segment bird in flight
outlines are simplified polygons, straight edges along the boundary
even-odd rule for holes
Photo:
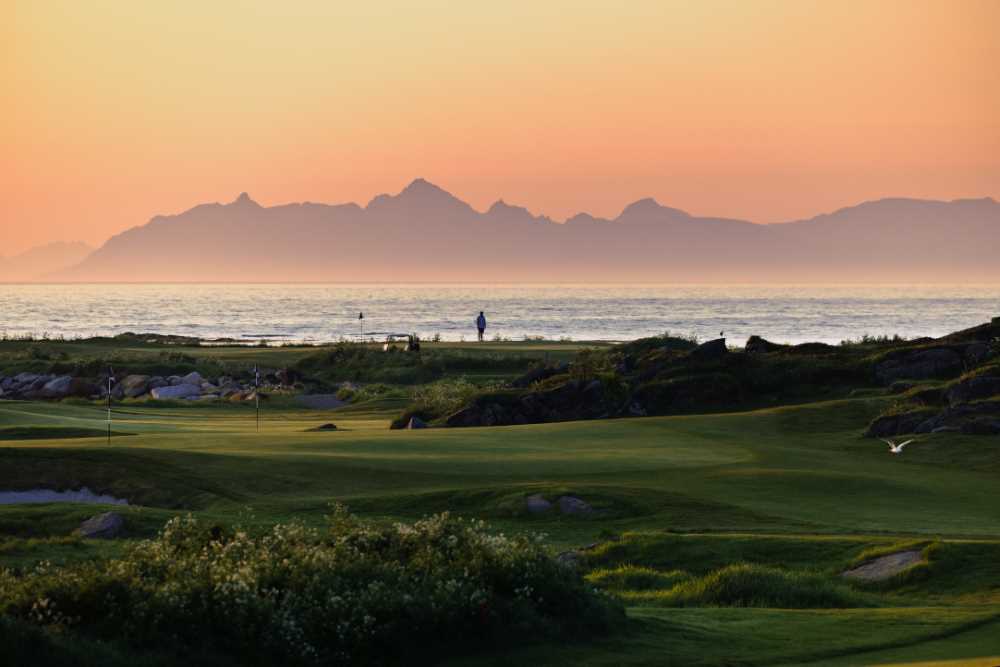
[[[895,454],[901,454],[905,446],[915,441],[913,439],[897,444],[893,440],[882,440],[888,445],[890,449],[890,453]]]

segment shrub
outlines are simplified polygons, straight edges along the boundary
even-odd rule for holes
[[[453,519],[445,514],[411,524],[382,525],[363,523],[339,507],[331,516],[329,531],[312,530],[297,524],[279,525],[259,536],[209,527],[190,517],[171,520],[156,538],[139,543],[119,559],[54,569],[43,564],[22,576],[0,570],[0,611],[20,621],[110,639],[127,638],[136,645],[161,648],[214,649],[251,661],[302,664],[343,664],[428,663],[486,641],[584,635],[607,631],[622,614],[619,605],[586,585],[577,574],[553,561],[536,538],[496,536],[479,523]]]

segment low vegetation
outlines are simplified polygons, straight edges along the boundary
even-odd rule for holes
[[[72,630],[91,637],[114,641],[125,636],[133,646],[155,647],[172,653],[179,644],[202,651],[215,650],[257,664],[381,664],[387,662],[432,663],[451,653],[481,648],[483,643],[603,634],[623,616],[618,603],[586,586],[578,576],[556,563],[535,538],[498,536],[478,524],[441,515],[415,523],[386,526],[363,522],[338,508],[324,532],[297,524],[279,524],[260,535],[210,526],[190,517],[171,520],[156,538],[135,544],[121,558],[57,569],[42,564],[20,575],[9,571],[0,573],[0,610],[9,617],[50,629]]]

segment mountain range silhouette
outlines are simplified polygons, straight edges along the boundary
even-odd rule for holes
[[[353,203],[332,205],[307,202],[262,207],[245,192],[228,204],[203,204],[176,215],[161,216],[116,235],[73,267],[48,274],[51,281],[136,281],[563,282],[880,282],[995,281],[1000,277],[1000,204],[990,198],[941,201],[894,198],[871,201],[807,219],[767,225],[742,220],[695,216],[647,198],[631,203],[613,220],[582,213],[560,222],[499,200],[482,213],[435,184],[418,178],[396,195],[380,194],[363,207]]]

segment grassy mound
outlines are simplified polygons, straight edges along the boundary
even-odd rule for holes
[[[607,590],[619,592],[634,591],[668,590],[680,583],[691,580],[691,575],[681,570],[662,571],[647,567],[631,565],[623,565],[616,568],[603,568],[592,571],[586,575],[587,581]]]
[[[429,663],[486,642],[589,635],[607,631],[622,613],[616,603],[592,590],[573,572],[553,561],[537,540],[490,534],[479,524],[439,516],[412,524],[368,525],[338,509],[331,517],[329,529],[323,532],[295,524],[279,525],[260,535],[211,527],[192,518],[171,520],[157,538],[139,543],[118,559],[55,569],[43,565],[27,573],[0,572],[0,611],[9,617],[54,630],[75,632],[86,638],[111,640],[127,636],[134,646],[171,651],[180,645],[196,651],[210,649],[253,663],[342,664]]]
[[[695,606],[715,606],[792,608],[843,608],[872,606],[867,598],[847,586],[831,581],[828,577],[812,572],[792,571],[756,564],[741,563],[728,566],[702,577],[682,582],[667,590],[627,593],[623,596],[630,602],[682,607]]]

